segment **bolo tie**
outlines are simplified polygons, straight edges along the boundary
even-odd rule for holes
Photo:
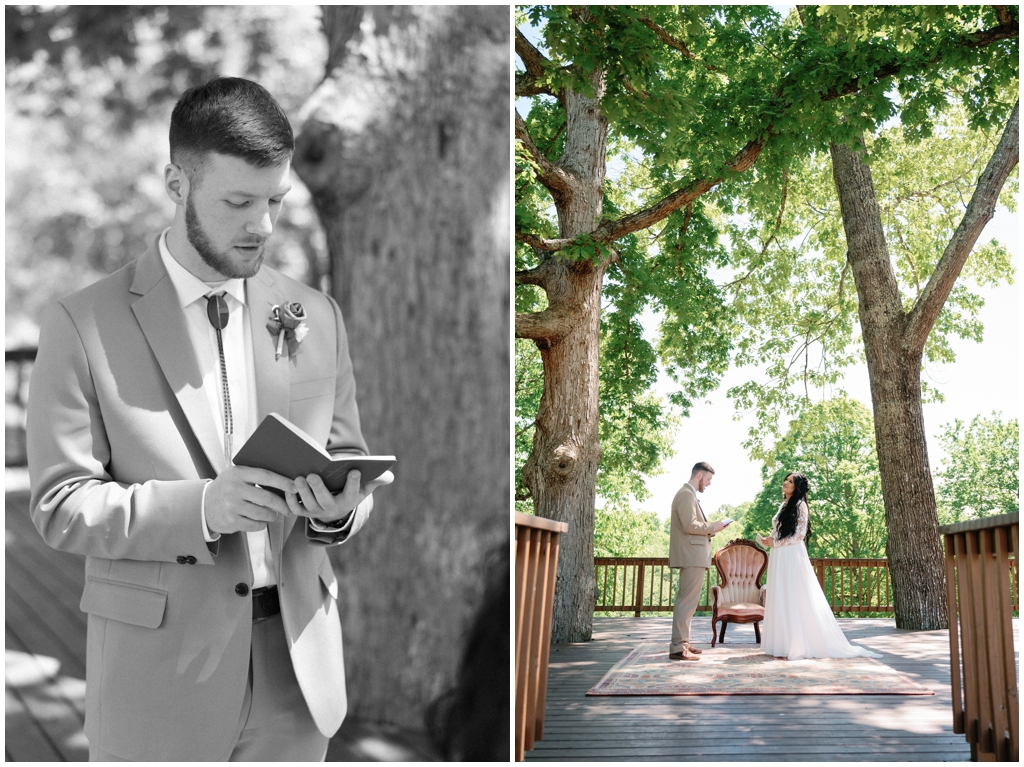
[[[222,335],[222,330],[227,326],[229,318],[229,310],[223,292],[207,296],[207,314],[210,322],[216,332],[219,356],[224,408],[224,450],[228,465],[232,463],[232,445],[233,423]]]

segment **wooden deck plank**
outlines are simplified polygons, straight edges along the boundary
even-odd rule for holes
[[[892,619],[840,619],[849,640],[882,653],[882,662],[936,692],[934,696],[854,695],[835,696],[775,695],[713,696],[625,696],[585,697],[586,691],[632,648],[643,642],[664,641],[667,650],[671,628],[671,617],[635,618],[595,618],[593,642],[552,646],[544,736],[526,756],[526,761],[894,761],[968,761],[971,751],[961,735],[953,734],[947,631],[913,632],[896,630]],[[725,645],[753,644],[753,626],[730,626]],[[710,644],[710,619],[699,616],[694,619],[695,642]]]

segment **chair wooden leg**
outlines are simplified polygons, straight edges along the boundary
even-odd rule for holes
[[[716,625],[718,621],[717,617],[713,617],[712,624],[712,638],[711,645],[714,649],[716,642],[716,635],[717,627]]]
[[[729,621],[723,619],[722,624],[721,633],[719,638],[719,642],[724,644],[724,640],[727,626]]]
[[[761,637],[759,627],[759,622],[754,622],[754,627],[757,645],[761,643]]]

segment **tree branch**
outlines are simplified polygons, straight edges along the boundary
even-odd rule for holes
[[[651,206],[613,221],[605,221],[593,233],[593,238],[604,243],[609,243],[628,234],[649,227],[666,217],[672,212],[689,204],[723,180],[724,175],[713,179],[695,180]],[[764,146],[763,139],[749,143],[734,156],[727,166],[730,172],[742,172],[752,167]]]
[[[951,238],[936,268],[908,317],[904,337],[904,344],[916,351],[922,350],[930,332],[984,227],[993,216],[999,195],[1008,175],[1017,164],[1019,157],[1019,100],[1008,119],[1001,139],[981,176],[959,226]]]
[[[558,94],[548,86],[539,84],[538,80],[544,76],[546,68],[552,63],[516,28],[515,45],[515,51],[523,62],[526,69],[526,73],[517,73],[515,84],[516,97],[522,97],[543,94],[551,95],[557,98]]]
[[[537,268],[516,271],[515,276],[516,285],[535,285],[543,288],[545,286],[547,279],[545,270]]]
[[[694,61],[697,61],[696,57],[681,40],[674,37],[663,28],[652,20],[646,17],[642,17],[638,20],[650,29],[668,46],[680,52],[687,58]],[[708,71],[718,71],[718,69],[710,65],[701,63]]]
[[[537,180],[548,189],[556,198],[568,192],[570,187],[570,180],[567,172],[551,161],[538,149],[524,121],[516,109],[515,116],[515,137],[520,141],[540,170]]]
[[[996,13],[997,19],[1002,26],[1013,24],[1013,16],[1009,6],[997,5],[992,6]]]
[[[520,338],[526,338],[535,341],[540,348],[548,348],[558,342],[571,329],[574,319],[574,315],[569,308],[549,307],[543,311],[524,313],[517,312],[515,318],[515,337]]]
[[[548,239],[516,230],[515,235],[516,241],[522,242],[539,250],[552,252],[567,247],[575,241],[571,238]]]

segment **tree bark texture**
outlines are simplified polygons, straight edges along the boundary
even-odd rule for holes
[[[869,374],[880,476],[888,531],[887,554],[891,573],[897,628],[925,630],[947,628],[944,574],[932,477],[929,466],[919,377],[926,339],[985,224],[992,218],[998,195],[1018,156],[1018,106],[1013,109],[1002,138],[979,181],[962,221],[912,310],[905,314],[888,250],[870,170],[859,154],[842,145],[832,144],[833,175],[840,202],[852,271],[858,293],[859,315]]]
[[[294,166],[310,190],[327,235],[333,266],[333,290],[345,318],[357,385],[362,427],[371,451],[396,454],[395,484],[378,492],[370,522],[352,541],[329,551],[339,580],[351,714],[369,720],[423,729],[425,709],[454,682],[470,623],[479,608],[485,582],[484,559],[489,549],[508,541],[510,412],[509,405],[509,192],[510,138],[507,100],[510,71],[508,7],[491,6],[325,6],[325,33],[331,46],[327,76],[303,109]],[[508,646],[492,648],[496,663],[508,658]]]
[[[544,254],[534,276],[547,293],[548,309],[535,315],[517,316],[517,336],[533,338],[540,349],[544,372],[544,386],[537,414],[533,448],[521,474],[539,516],[567,522],[570,527],[561,542],[553,608],[552,641],[556,643],[590,641],[594,609],[593,540],[597,472],[601,455],[599,439],[599,343],[601,290],[607,263],[581,260],[569,264]],[[558,184],[548,184],[555,202],[561,238],[569,239],[596,230],[602,207],[608,122],[598,106],[604,89],[604,74],[597,70],[592,76],[595,98],[568,89],[560,95],[567,119],[565,148],[551,175],[557,174]]]

